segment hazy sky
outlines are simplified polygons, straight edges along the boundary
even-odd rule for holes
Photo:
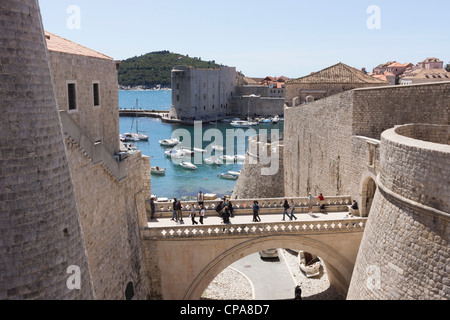
[[[263,0],[166,0],[162,1],[148,0],[39,0],[44,26],[46,30],[120,60],[154,51],[166,50],[231,66],[251,77],[278,76],[297,78],[340,62],[359,68],[365,67],[371,71],[376,65],[390,61],[409,62],[416,63],[428,57],[438,57],[446,63],[450,63],[450,0],[430,0],[426,1],[410,0],[316,0],[312,1],[294,0],[271,1]]]

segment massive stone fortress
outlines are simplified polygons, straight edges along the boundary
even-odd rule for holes
[[[174,119],[195,121],[202,120],[212,120],[226,116],[231,107],[230,103],[234,93],[236,84],[236,69],[233,67],[222,67],[219,69],[201,69],[184,66],[176,66],[172,71],[172,106],[169,117]]]
[[[74,189],[68,163],[47,56],[47,52],[37,0],[25,1],[2,1],[0,5],[0,54],[1,58],[0,71],[1,82],[0,89],[1,112],[0,123],[0,274],[0,299],[89,299],[93,297],[90,275]],[[80,290],[70,290],[66,283],[69,276],[67,271],[74,264],[81,273]]]
[[[450,260],[450,230],[449,225],[450,213],[450,126],[414,124],[399,127],[385,131],[381,138],[380,172],[377,182],[378,189],[372,207],[368,224],[360,248],[349,292],[348,299],[448,299],[450,295],[450,288],[448,280]]]
[[[1,232],[0,243],[1,256],[0,261],[0,299],[148,299],[150,289],[140,239],[139,228],[147,225],[145,202],[150,196],[150,159],[139,152],[131,154],[124,160],[116,156],[119,149],[119,133],[117,65],[113,59],[50,33],[43,33],[37,0],[9,1],[0,4],[1,48],[1,80],[0,93],[2,109],[0,147],[1,174],[0,205]],[[81,271],[80,290],[71,288],[67,284],[73,266]]]

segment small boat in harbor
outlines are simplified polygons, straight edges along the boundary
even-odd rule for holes
[[[321,264],[320,260],[318,257],[311,254],[303,251],[299,251],[299,255],[298,256],[300,268],[305,274],[308,278],[310,278],[316,276],[320,274],[320,270]]]
[[[235,161],[235,156],[222,155],[221,157],[220,155],[220,159],[221,159],[227,163],[234,163]]]
[[[240,162],[245,161],[246,157],[245,155],[236,155],[235,157],[235,161]]]
[[[228,171],[228,174],[233,175],[239,177],[241,173],[241,171],[237,172],[233,171]]]
[[[276,124],[277,123],[281,120],[280,119],[278,116],[276,116],[272,118],[271,121],[271,122]]]
[[[165,152],[165,156],[168,157],[179,159],[183,159],[185,155],[185,153],[180,150],[173,149]]]
[[[196,166],[193,164],[189,162],[182,162],[181,161],[180,166],[187,169],[194,170],[198,169],[197,166]]]
[[[238,178],[238,176],[230,174],[231,173],[220,173],[219,176],[221,179],[232,180],[237,180]]]
[[[194,155],[195,152],[191,149],[186,147],[181,147],[181,152],[182,152],[186,155]]]
[[[205,163],[209,165],[222,165],[223,163],[223,161],[217,157],[215,156],[213,156],[209,158],[204,160]]]
[[[134,133],[125,133],[120,135],[120,140],[124,142],[135,142],[140,141],[138,134]]]
[[[177,139],[163,139],[165,140],[160,140],[159,142],[161,146],[169,147],[173,147],[178,145],[181,142]]]
[[[194,147],[193,150],[195,152],[202,153],[206,153],[207,151],[207,150],[199,148]]]
[[[215,145],[213,147],[212,145],[212,150],[220,151],[224,151],[224,147],[223,146]]]
[[[242,120],[238,120],[240,121],[233,121],[229,124],[232,126],[238,128],[248,128],[250,125],[248,121]]]
[[[151,172],[152,174],[161,175],[165,175],[166,171],[165,167],[164,169],[157,166],[155,167],[151,167]]]

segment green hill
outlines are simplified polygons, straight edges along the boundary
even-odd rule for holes
[[[171,87],[171,71],[175,65],[185,65],[202,68],[217,68],[222,66],[214,62],[216,61],[202,61],[201,58],[191,58],[187,55],[183,55],[166,51],[159,51],[146,54],[138,57],[134,57],[121,61],[118,76],[119,86],[134,87],[141,86],[147,88],[152,88],[158,85],[165,87]]]

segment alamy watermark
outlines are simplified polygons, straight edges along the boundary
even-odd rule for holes
[[[69,266],[67,270],[67,274],[70,274],[66,282],[67,288],[70,290],[80,290],[81,288],[81,270],[79,266],[73,265]]]
[[[66,21],[66,25],[68,29],[73,30],[77,29],[81,29],[81,10],[79,6],[75,5],[71,5],[66,9],[66,13],[70,15],[69,16]]]
[[[367,8],[367,14],[371,14],[370,15],[367,20],[366,24],[368,29],[371,30],[380,30],[381,28],[381,10],[379,6],[375,5],[372,5]]]

